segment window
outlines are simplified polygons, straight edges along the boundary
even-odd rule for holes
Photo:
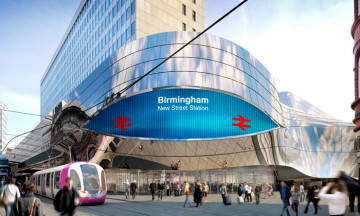
[[[84,185],[84,190],[91,194],[96,194],[101,188],[100,189],[99,175],[95,166],[91,165],[80,165],[80,169],[81,168]]]
[[[41,184],[40,179],[40,175],[37,175],[36,178],[37,185],[40,186]]]
[[[131,14],[134,14],[135,12],[135,2],[134,0],[131,4]]]
[[[60,171],[56,171],[54,177],[54,183],[55,189],[60,189]]]
[[[182,4],[182,11],[183,15],[187,16],[186,15],[186,5]]]
[[[134,21],[131,25],[131,35],[135,34],[135,23]]]
[[[196,21],[196,12],[194,11],[192,11],[192,15],[193,21]]]
[[[182,30],[185,31],[186,31],[186,24],[184,23],[182,23]]]
[[[126,10],[126,19],[128,20],[130,18],[131,12],[131,7],[129,6]]]
[[[46,187],[50,187],[50,173],[46,173]]]
[[[73,182],[73,187],[76,189],[80,190],[81,188],[81,184],[80,179],[78,173],[74,170],[70,170],[70,177],[72,178]]]
[[[193,3],[196,4],[196,0],[193,0]]]

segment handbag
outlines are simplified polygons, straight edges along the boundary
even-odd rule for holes
[[[9,188],[5,187],[3,192],[2,195],[1,199],[0,200],[0,206],[6,207],[8,205],[8,201],[7,190]]]

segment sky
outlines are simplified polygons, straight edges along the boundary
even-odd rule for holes
[[[248,50],[270,71],[276,82],[278,91],[289,91],[304,99],[337,119],[351,122],[355,112],[349,107],[354,100],[353,59],[352,51],[354,42],[350,32],[354,20],[353,13],[353,1],[333,0],[285,0],[279,1],[257,0],[248,0],[244,5],[215,26],[208,33],[220,36],[236,43]],[[77,0],[0,0],[0,100],[7,105],[10,110],[40,115],[40,81],[81,1]],[[40,121],[40,116],[25,115],[8,111],[8,140],[19,134],[32,130]],[[206,22],[207,27],[240,2],[240,0],[206,0],[205,10]],[[22,139],[16,139],[9,145],[14,145]]]

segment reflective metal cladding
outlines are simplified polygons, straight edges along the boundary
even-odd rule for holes
[[[305,175],[317,177],[334,177],[340,169],[353,175],[357,172],[355,155],[353,149],[354,134],[351,132],[352,124],[336,120],[310,104],[290,93],[278,93],[274,80],[268,70],[253,56],[247,51],[236,44],[224,39],[211,35],[204,35],[157,68],[150,74],[125,91],[120,95],[123,89],[156,66],[197,34],[192,32],[168,32],[145,37],[127,44],[119,49],[109,58],[104,61],[66,100],[70,105],[72,101],[80,102],[89,115],[94,115],[105,122],[121,122],[121,116],[113,115],[106,120],[105,114],[113,106],[122,109],[125,101],[142,100],[147,108],[146,95],[158,94],[160,89],[181,88],[201,89],[234,96],[254,106],[282,128],[254,136],[226,140],[227,136],[222,137],[222,141],[206,141],[209,151],[203,159],[199,159],[201,147],[205,141],[179,142],[163,143],[158,147],[164,150],[160,156],[153,152],[147,152],[147,148],[131,151],[131,156],[167,165],[171,163],[170,158],[175,158],[187,162],[186,169],[190,170],[201,169],[210,169],[220,167],[221,161],[226,160],[230,166],[269,165],[276,165],[293,167]],[[138,145],[140,141],[124,139],[122,149],[117,150],[118,155],[130,155],[126,150]],[[152,131],[147,134],[146,138],[161,139],[169,139],[169,136]],[[203,136],[177,135],[175,140],[184,139],[207,139]],[[127,123],[133,125],[128,116],[123,115],[125,128]],[[106,129],[101,129],[106,134],[116,134]],[[160,117],[152,116],[152,121],[160,121]],[[216,149],[223,148],[226,142],[226,150],[220,152]],[[120,137],[130,137],[129,134],[117,134]],[[94,129],[100,127],[89,124],[89,128]],[[172,155],[173,149],[178,149],[176,155]],[[144,138],[144,134],[134,134],[136,136]],[[231,104],[219,104],[219,106],[231,106]],[[168,100],[156,98],[157,102]],[[239,113],[232,113],[233,119]],[[121,126],[116,130],[121,131]],[[215,135],[216,139],[221,136]]]
[[[352,132],[353,124],[337,120],[300,98],[288,92],[279,93],[273,78],[267,69],[253,56],[246,50],[232,42],[216,36],[204,34],[142,79],[137,80],[193,38],[198,33],[192,32],[168,32],[149,36],[127,43],[105,60],[79,84],[77,88],[66,97],[59,99],[64,101],[68,107],[77,106],[92,119],[84,127],[104,135],[96,139],[98,143],[86,143],[103,152],[93,156],[98,160],[105,157],[107,147],[112,145],[111,152],[113,160],[107,163],[119,168],[119,161],[129,164],[132,169],[141,169],[145,163],[151,163],[153,168],[169,167],[175,161],[181,161],[181,170],[199,170],[225,168],[246,166],[263,165],[279,170],[280,167],[290,167],[303,174],[292,177],[322,177],[327,178],[336,176],[339,170],[343,170],[353,176],[358,174],[356,156],[353,147],[355,136]]]

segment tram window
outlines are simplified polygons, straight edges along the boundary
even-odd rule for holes
[[[105,174],[105,173],[103,170],[101,173],[101,180],[102,184],[101,187],[102,185],[102,190],[106,190]]]
[[[50,173],[47,173],[46,176],[46,187],[50,187]]]
[[[56,171],[54,177],[54,185],[55,189],[60,189],[60,171]]]
[[[99,175],[97,170],[95,166],[87,164],[83,165],[80,165],[81,171],[82,171],[84,186],[84,190],[88,191],[90,193],[98,193],[99,189],[100,191],[99,179]]]
[[[70,177],[72,178],[73,182],[73,187],[79,190],[81,189],[81,185],[78,173],[74,170],[71,170],[70,173]]]
[[[41,183],[44,187],[45,183],[45,174],[42,174],[41,177]]]
[[[39,187],[40,185],[40,176],[38,174],[36,177],[36,182]]]

